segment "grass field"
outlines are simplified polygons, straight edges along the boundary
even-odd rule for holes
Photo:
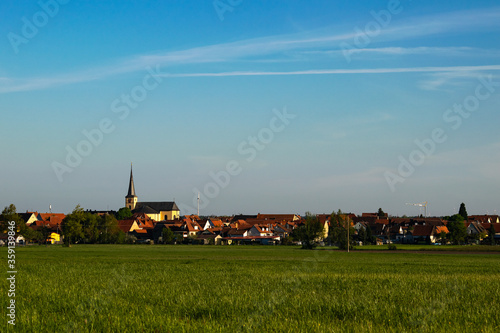
[[[427,251],[462,252],[472,252],[476,253],[483,252],[498,252],[500,255],[500,246],[479,245],[418,245],[400,244],[396,244],[397,250],[406,251]],[[363,246],[359,246],[355,248],[358,251],[375,250],[379,251],[388,249],[388,245],[367,245]]]
[[[16,291],[16,331],[24,332],[301,332],[500,332],[500,254],[409,253],[404,251],[369,252],[309,251],[291,247],[237,246],[156,246],[82,245],[69,248],[34,246],[16,249],[17,280]],[[7,284],[4,278],[0,290],[2,303],[0,331],[7,331]],[[6,248],[0,248],[2,259],[6,257]],[[1,267],[7,272],[6,258]]]

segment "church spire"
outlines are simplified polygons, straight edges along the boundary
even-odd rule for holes
[[[135,189],[134,185],[132,168],[132,164],[131,163],[131,168],[129,185],[127,197],[126,195],[125,200],[125,207],[127,207],[131,210],[134,210],[137,204],[138,200],[138,198],[135,193]]]
[[[127,197],[136,197],[134,183],[133,178],[132,165],[131,163],[131,167],[130,178],[129,185]]]

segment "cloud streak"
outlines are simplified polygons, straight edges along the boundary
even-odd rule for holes
[[[212,73],[189,73],[167,74],[159,75],[165,77],[220,77],[243,76],[272,76],[295,75],[331,75],[354,74],[382,74],[405,73],[440,73],[461,72],[494,71],[500,70],[500,65],[486,65],[484,66],[466,66],[432,67],[422,67],[390,68],[376,68],[354,69],[323,69],[315,70],[293,71],[241,71]]]
[[[47,89],[60,86],[102,80],[118,75],[143,71],[147,66],[169,68],[191,64],[230,63],[244,60],[267,61],[291,52],[298,52],[304,54],[318,52],[340,52],[340,42],[348,42],[358,35],[354,30],[346,32],[333,32],[336,28],[331,27],[320,31],[314,31],[285,35],[272,36],[191,48],[184,50],[170,51],[162,53],[139,55],[116,61],[111,65],[47,77],[17,78],[3,78],[0,82],[0,93],[7,93]],[[475,31],[500,27],[500,7],[477,10],[454,12],[422,17],[410,18],[401,23],[394,21],[388,29],[383,29],[375,42],[397,41],[439,34],[455,34],[462,31]],[[437,67],[350,69],[326,69],[303,71],[298,70],[282,71],[231,71],[220,73],[196,73],[164,74],[170,77],[203,77],[290,75],[361,74],[381,74],[411,72],[429,72],[479,70],[487,70],[480,67],[498,70],[497,65],[489,66],[460,66],[443,68]],[[452,55],[463,54],[473,49],[465,47],[417,47],[411,48],[393,47],[353,49],[353,52],[361,54],[377,53],[398,55],[438,53]]]

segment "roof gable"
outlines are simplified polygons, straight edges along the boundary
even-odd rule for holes
[[[432,225],[415,225],[413,232],[413,236],[432,236],[435,229],[436,228]]]

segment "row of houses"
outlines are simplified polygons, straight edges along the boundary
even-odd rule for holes
[[[377,243],[406,243],[411,244],[423,242],[434,244],[440,242],[445,235],[449,233],[447,226],[448,221],[437,217],[417,218],[379,217],[367,214],[361,216],[353,217],[354,227],[358,232],[362,227],[365,231],[369,227],[371,232],[378,239]],[[469,217],[467,222],[464,222],[468,236],[473,236],[477,235],[476,239],[481,240],[488,235],[491,227],[495,229],[495,239],[500,240],[500,223],[498,215],[475,215]]]
[[[163,230],[168,227],[176,235],[181,235],[185,239],[205,244],[279,244],[285,242],[295,228],[306,222],[300,215],[292,214],[272,214],[240,215],[229,217],[212,217],[203,219],[196,215],[188,215],[173,221],[163,221],[157,222],[142,214],[135,214],[130,219],[119,221],[119,225],[123,232],[130,233],[140,241],[163,242]],[[359,233],[362,228],[366,232],[369,227],[371,235],[375,237],[377,244],[392,243],[406,243],[410,244],[424,242],[433,244],[440,241],[443,236],[449,233],[446,220],[437,217],[421,218],[395,218],[368,213],[358,216],[351,214],[342,215],[355,230],[355,234]],[[500,223],[497,216],[481,216],[481,219],[472,219],[465,223],[468,235],[478,235],[479,239],[486,236],[493,224],[495,231],[495,237],[500,241]],[[316,216],[324,227],[323,239],[327,239],[331,226],[331,215],[321,214]],[[487,220],[496,222],[481,222]]]
[[[19,215],[21,219],[25,222],[28,227],[34,230],[39,230],[44,229],[46,233],[48,243],[53,244],[60,243],[62,240],[62,229],[61,225],[63,220],[66,216],[66,214],[52,213],[25,212],[27,213],[20,213]],[[17,244],[25,244],[26,240],[22,234],[16,234],[15,239]],[[0,234],[0,245],[6,244],[8,236],[5,232],[4,234]]]
[[[129,219],[118,221],[118,225],[121,230],[134,236],[138,241],[160,243],[164,241],[163,234],[165,228],[169,228],[176,236],[177,241],[184,239],[204,244],[231,244],[235,243],[242,244],[277,244],[283,242],[290,234],[303,220],[299,215],[292,214],[288,215],[281,214],[277,215],[269,214],[243,215],[228,217],[221,217],[201,218],[196,215],[187,215],[177,220],[155,221],[143,213],[136,213]]]
[[[164,241],[163,232],[165,228],[169,228],[176,237],[176,243],[183,240],[205,244],[280,244],[286,242],[293,230],[305,222],[304,218],[297,214],[270,214],[242,215],[202,218],[196,215],[188,215],[169,220],[156,221],[147,212],[135,212],[131,218],[118,221],[118,228],[139,242],[149,242],[160,243]],[[440,241],[442,235],[449,233],[446,220],[436,217],[422,217],[410,218],[390,217],[386,214],[372,213],[364,213],[360,215],[346,214],[342,215],[355,230],[355,234],[359,233],[362,228],[366,232],[369,227],[371,235],[375,237],[377,244],[390,243],[415,243],[420,242],[435,243]],[[65,214],[27,212],[19,214],[29,227],[35,230],[43,228],[48,232],[47,239],[50,244],[62,242],[62,224]],[[487,235],[492,225],[495,230],[495,236],[500,241],[500,221],[498,215],[471,215],[465,224],[469,235],[477,235],[481,237]],[[327,239],[331,226],[329,214],[317,214],[317,218],[324,227],[323,239]],[[23,237],[18,235],[17,243],[23,243]],[[100,215],[110,212],[93,212]],[[3,239],[5,235],[0,235],[0,244]]]

